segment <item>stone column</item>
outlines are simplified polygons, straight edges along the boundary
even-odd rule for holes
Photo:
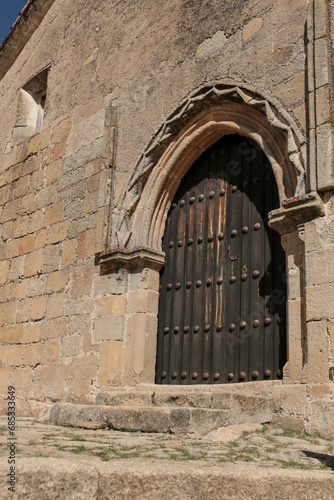
[[[124,293],[126,304],[123,321],[122,350],[121,356],[122,364],[119,368],[120,385],[135,386],[139,384],[154,384],[155,376],[157,329],[159,294],[159,271],[164,263],[164,253],[143,248],[126,252],[116,249],[102,253],[99,258],[102,273],[112,273],[116,269],[124,269],[127,273],[127,284]]]
[[[328,349],[324,346],[327,342],[327,323],[325,309],[327,307],[324,295],[325,290],[323,286],[318,284],[325,279],[325,270],[318,275],[317,268],[320,256],[315,254],[320,244],[316,237],[316,221],[325,214],[323,204],[317,193],[308,194],[283,201],[281,209],[272,211],[269,215],[269,225],[282,235],[282,244],[286,252],[287,268],[287,329],[288,361],[283,372],[283,381],[287,383],[324,381],[328,381]]]
[[[300,383],[302,378],[303,358],[303,337],[304,333],[303,318],[303,297],[302,299],[303,290],[302,286],[303,282],[304,268],[303,264],[304,260],[304,247],[303,243],[299,238],[298,231],[293,231],[282,236],[282,245],[286,253],[287,302],[286,304],[287,326],[287,362],[284,368],[284,383]]]
[[[328,323],[334,316],[334,251],[328,249],[328,244],[331,238],[330,234],[334,232],[332,228],[326,220],[325,231],[321,231],[319,221],[314,220],[306,223],[300,232],[305,242],[305,318],[307,330],[306,341],[307,339],[307,360],[304,370],[304,376],[307,382],[311,383],[316,382],[329,382],[329,350]]]

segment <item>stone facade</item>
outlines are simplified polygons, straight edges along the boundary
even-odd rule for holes
[[[298,419],[309,429],[332,433],[331,423],[334,417],[334,274],[333,267],[334,202],[332,78],[332,50],[334,2],[327,0],[227,0],[113,1],[30,0],[0,50],[0,108],[3,125],[0,130],[0,315],[1,327],[0,366],[1,393],[5,394],[9,383],[16,386],[21,414],[36,414],[55,402],[95,403],[98,395],[120,386],[137,386],[154,383],[160,269],[165,259],[160,247],[168,210],[182,176],[205,149],[226,133],[240,133],[257,141],[268,156],[277,180],[281,206],[270,214],[270,225],[280,233],[287,256],[288,361],[284,371],[283,383],[268,389],[276,402],[275,414],[288,424]],[[33,126],[44,91],[47,97],[43,120],[39,130]]]

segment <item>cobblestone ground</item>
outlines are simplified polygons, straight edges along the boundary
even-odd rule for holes
[[[17,452],[18,462],[21,457],[43,457],[64,458],[76,461],[86,461],[135,460],[149,459],[153,461],[198,461],[204,464],[250,463],[263,467],[291,468],[317,470],[334,470],[334,438],[330,439],[319,435],[309,435],[305,433],[282,428],[274,424],[265,425],[257,431],[244,432],[241,437],[225,441],[209,441],[205,438],[199,439],[191,436],[123,431],[117,431],[109,429],[99,430],[90,430],[56,426],[29,418],[21,418],[16,420]],[[2,456],[6,455],[6,448],[8,441],[7,417],[0,417],[0,445],[2,449]]]

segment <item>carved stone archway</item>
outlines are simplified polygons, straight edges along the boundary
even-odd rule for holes
[[[306,193],[307,148],[305,135],[293,117],[284,108],[280,101],[264,92],[258,92],[254,87],[229,81],[205,85],[194,91],[172,110],[150,138],[132,167],[129,178],[121,195],[111,207],[110,232],[105,250],[98,256],[102,272],[114,272],[123,267],[129,270],[129,288],[127,294],[127,312],[124,334],[124,360],[121,378],[122,385],[154,382],[159,286],[159,270],[164,263],[164,254],[161,250],[161,242],[170,205],[183,176],[201,153],[224,135],[237,134],[249,137],[257,142],[268,158],[273,170],[279,191],[280,208],[269,213],[269,225],[284,236],[282,243],[299,273],[287,271],[288,288],[287,307],[288,329],[288,359],[294,359],[293,366],[288,363],[284,375],[285,381],[301,381],[303,365],[302,331],[303,325],[302,278],[304,257],[295,262],[293,255],[300,253],[298,231],[302,224],[324,213],[322,203],[317,193]],[[294,331],[291,335],[289,324],[294,324]],[[142,304],[140,309],[137,302],[141,296]],[[293,290],[293,296],[289,297],[289,290]],[[131,285],[132,274],[135,284]]]
[[[172,110],[154,133],[135,162],[125,188],[116,205],[112,206],[111,227],[108,248],[132,250],[145,247],[156,251],[160,251],[160,243],[164,228],[164,219],[181,178],[200,154],[223,135],[234,133],[250,137],[262,147],[272,166],[278,186],[281,204],[285,199],[305,194],[306,138],[293,118],[278,100],[264,92],[259,92],[253,87],[228,80],[206,85],[194,91]]]

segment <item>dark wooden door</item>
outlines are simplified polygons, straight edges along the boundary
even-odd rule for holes
[[[281,245],[279,235],[268,227],[268,212],[279,206],[278,192],[271,167],[264,153],[253,140],[236,135],[227,135],[202,154],[182,180],[169,212],[162,248],[166,254],[166,263],[161,272],[156,377],[156,382],[162,384],[231,383],[235,382],[281,378],[283,365],[286,360],[286,341],[285,307],[286,301],[285,268],[285,255]]]

